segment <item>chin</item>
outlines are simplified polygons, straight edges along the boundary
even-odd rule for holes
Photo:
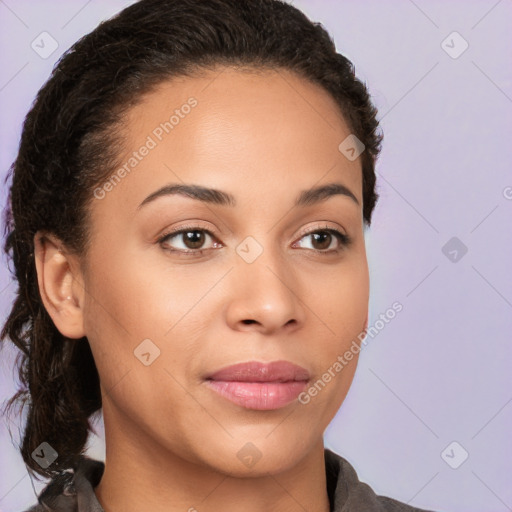
[[[302,459],[313,445],[309,448],[299,436],[282,435],[272,438],[274,434],[267,435],[272,430],[265,427],[265,433],[259,432],[259,436],[251,437],[246,436],[233,438],[221,445],[216,443],[198,454],[203,461],[217,471],[224,474],[239,478],[265,476],[269,474],[277,474],[291,469]]]

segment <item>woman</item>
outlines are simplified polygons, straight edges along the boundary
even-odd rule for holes
[[[27,116],[18,155],[12,169],[11,208],[6,246],[13,259],[20,290],[1,335],[15,343],[22,353],[20,376],[27,388],[12,400],[30,400],[21,453],[29,470],[51,479],[31,511],[269,511],[408,511],[421,510],[377,494],[359,479],[351,464],[323,446],[323,433],[345,398],[353,378],[368,321],[369,280],[364,238],[377,199],[374,170],[382,139],[367,89],[354,75],[352,63],[336,51],[327,33],[290,5],[274,0],[141,0],[98,27],[64,55]],[[92,419],[102,412],[105,426],[106,463],[84,456]]]

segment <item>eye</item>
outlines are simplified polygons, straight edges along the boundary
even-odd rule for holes
[[[199,226],[190,226],[188,227],[182,227],[170,232],[164,234],[158,239],[158,243],[166,250],[175,253],[186,255],[201,255],[208,250],[215,248],[222,247],[222,244],[218,242],[210,231]],[[349,236],[336,229],[327,228],[313,230],[303,233],[299,241],[294,244],[293,247],[297,246],[312,250],[317,253],[328,254],[336,253],[351,244],[352,240]],[[311,242],[310,247],[304,246],[300,241],[309,238]],[[211,239],[210,246],[204,246]]]
[[[205,243],[208,239],[214,240],[213,234],[209,231],[198,226],[193,226],[189,227],[184,227],[163,235],[157,241],[167,250],[172,252],[191,253],[201,254],[204,251],[213,247],[218,247],[222,245],[215,241],[214,242],[212,247],[203,247]]]
[[[351,238],[347,235],[336,229],[332,228],[325,228],[307,232],[302,235],[301,240],[309,238],[311,242],[310,247],[305,247],[320,253],[327,253],[338,252],[343,248],[348,246],[351,242]]]

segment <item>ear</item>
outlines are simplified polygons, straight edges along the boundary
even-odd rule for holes
[[[77,256],[65,251],[60,240],[53,235],[45,232],[38,231],[34,237],[34,251],[39,291],[46,309],[60,333],[69,338],[78,339],[85,336],[83,319],[84,287]]]

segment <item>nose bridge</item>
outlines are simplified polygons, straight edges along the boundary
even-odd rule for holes
[[[303,305],[299,297],[298,280],[293,278],[293,269],[280,252],[278,247],[272,245],[270,241],[271,235],[259,240],[252,236],[247,236],[235,249],[235,270],[233,277],[236,281],[235,290],[230,299],[228,317],[233,326],[247,325],[256,322],[261,330],[274,330],[290,323],[302,323],[304,314]]]

